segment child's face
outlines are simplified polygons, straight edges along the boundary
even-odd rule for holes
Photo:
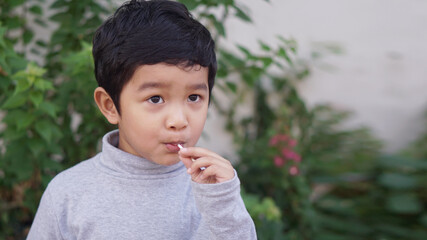
[[[121,114],[118,121],[119,129],[119,148],[129,153],[143,157],[153,162],[163,165],[171,165],[179,162],[177,153],[179,149],[177,143],[187,147],[195,146],[202,132],[207,115],[209,98],[208,79],[208,68],[197,66],[185,69],[172,65],[161,64],[139,66],[131,79],[123,88],[120,97]]]

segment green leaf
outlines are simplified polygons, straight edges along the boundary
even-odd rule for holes
[[[53,118],[56,118],[57,116],[57,106],[50,102],[44,101],[39,105],[39,109]]]
[[[178,1],[185,5],[188,9],[189,10],[191,11],[195,9],[199,4],[197,1],[193,0],[180,0]]]
[[[29,11],[37,15],[42,15],[43,12],[41,7],[37,5],[32,6],[30,9],[29,7]]]
[[[220,50],[220,54],[222,55],[222,59],[223,59],[225,64],[230,65],[231,65],[236,68],[240,67],[245,65],[245,61],[241,59],[235,55],[230,53],[223,50]]]
[[[28,64],[27,60],[24,58],[16,56],[9,58],[9,63],[12,68],[11,72],[14,72],[19,71],[25,68]]]
[[[252,22],[251,18],[246,14],[243,10],[236,6],[233,6],[233,7],[236,11],[236,17],[237,17],[246,22]]]
[[[31,83],[28,78],[24,77],[25,78],[20,77],[22,78],[18,78],[16,82],[17,82],[16,89],[15,88],[15,93],[19,93],[23,92],[27,90],[31,87]]]
[[[420,218],[420,223],[426,227],[427,227],[427,213],[425,214],[423,214]]]
[[[90,7],[93,13],[96,13],[96,15],[99,15],[100,13],[109,14],[109,11],[101,5],[94,1],[92,3],[91,1]]]
[[[38,40],[35,42],[38,46],[43,47],[47,47],[47,46],[46,42],[41,40]]]
[[[8,98],[1,108],[6,109],[10,109],[19,107],[25,104],[26,100],[27,100],[27,96],[26,95],[22,93],[12,95],[10,98]]]
[[[35,88],[40,90],[42,91],[49,90],[53,89],[53,85],[52,82],[49,81],[44,79],[37,79],[34,84]]]
[[[320,213],[317,217],[319,221],[320,224],[327,228],[333,229],[337,231],[343,232],[347,232],[352,235],[365,235],[365,236],[370,234],[372,230],[369,226],[364,223],[357,221],[357,219],[354,220],[350,219],[345,219],[334,216],[320,215]]]
[[[5,25],[9,30],[19,28],[23,26],[23,20],[20,18],[16,16],[10,18],[8,18],[6,23]]]
[[[410,214],[414,214],[418,213],[422,211],[422,204],[418,198],[411,194],[402,194],[398,195],[394,195],[388,198],[387,201],[387,208],[391,211],[397,213]]]
[[[32,139],[28,139],[27,143],[30,150],[35,159],[39,159],[38,158],[44,150],[45,152],[46,150],[46,146],[43,142],[36,138],[30,138]]]
[[[244,53],[245,54],[247,58],[251,59],[255,58],[254,57],[247,48],[246,48],[239,44],[236,44],[236,45],[240,51]]]
[[[273,63],[273,59],[268,57],[263,57],[259,59],[263,62],[264,68],[270,67],[269,66]]]
[[[16,181],[23,181],[27,180],[31,177],[33,172],[33,168],[31,164],[27,163],[24,164],[13,161],[11,166],[10,167],[12,171],[13,169],[16,175]]]
[[[38,25],[43,27],[47,27],[47,26],[46,22],[39,18],[35,18],[34,22],[38,24]]]
[[[16,117],[16,121],[17,129],[18,131],[26,128],[34,122],[35,118],[35,116],[30,113],[21,111],[23,112],[18,116]]]
[[[276,54],[280,57],[284,58],[288,63],[288,64],[292,66],[293,64],[293,63],[288,54],[287,55],[287,51],[282,47],[280,47],[278,53]]]
[[[57,0],[49,7],[52,9],[54,9],[66,7],[68,6],[68,2],[64,0]]]
[[[224,78],[228,75],[228,71],[225,67],[223,68],[218,68],[217,75],[218,78]]]
[[[30,94],[30,99],[36,107],[37,109],[43,100],[43,93],[39,91],[31,91]]]
[[[41,177],[41,182],[43,187],[46,188],[51,181],[53,177],[47,174],[43,174]]]
[[[26,0],[11,0],[13,1],[8,1],[10,7],[13,8],[17,7],[18,6],[23,4]]]
[[[427,161],[422,161],[417,159],[413,159],[399,156],[392,156],[386,155],[388,156],[384,156],[379,160],[379,164],[384,167],[396,169],[416,170],[420,171],[421,170],[427,170]]]
[[[46,142],[50,143],[52,139],[52,130],[51,128],[52,124],[48,121],[44,120],[40,120],[42,121],[37,122],[35,126],[35,128],[37,132]]]
[[[401,189],[415,188],[417,186],[417,182],[416,179],[410,176],[405,175],[396,173],[383,173],[379,178],[379,183],[385,186],[390,188]]]
[[[49,19],[55,22],[61,23],[62,22],[71,22],[72,18],[71,20],[71,15],[69,13],[65,12],[60,12],[50,17]]]
[[[267,51],[271,51],[271,49],[267,44],[260,40],[258,40],[258,42],[260,45],[262,50]]]
[[[63,167],[60,163],[48,158],[46,160],[45,158],[43,162],[44,168],[45,169],[47,169],[51,171],[58,172],[62,170],[63,168]]]
[[[7,28],[4,27],[0,27],[0,47],[6,48],[6,44],[4,40],[4,35],[6,32]],[[1,22],[0,21],[0,26],[1,26]]]
[[[235,83],[231,82],[228,82],[227,80],[226,84],[229,89],[234,93],[238,92],[237,91],[237,85]]]
[[[26,70],[29,75],[33,76],[37,76],[39,77],[43,75],[46,71],[46,69],[40,67],[35,64],[36,63],[30,62],[32,63],[29,63]]]
[[[297,42],[293,39],[286,39],[283,37],[279,35],[280,36],[277,36],[278,39],[285,44],[285,46],[291,50],[295,55],[297,51]]]
[[[226,31],[223,24],[215,19],[213,22],[214,25],[219,35],[224,36],[222,37],[226,37]]]
[[[34,36],[34,33],[29,29],[25,29],[23,35],[23,40],[24,44],[26,44],[30,43]]]

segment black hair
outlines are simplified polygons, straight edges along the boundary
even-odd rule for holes
[[[125,3],[96,30],[93,40],[93,53],[95,68],[95,76],[99,86],[104,88],[112,99],[120,114],[120,94],[125,84],[130,80],[137,68],[142,65],[148,65],[160,63],[173,64],[184,68],[198,65],[208,68],[209,99],[213,88],[217,67],[215,45],[210,33],[201,23],[194,19],[185,6],[181,3],[163,0],[148,1],[140,0],[133,0]]]

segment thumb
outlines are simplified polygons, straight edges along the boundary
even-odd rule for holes
[[[184,164],[187,169],[190,168],[193,162],[192,158],[190,156],[186,156],[182,153],[185,152],[185,151],[186,150],[182,149],[178,152],[178,156],[180,159]]]

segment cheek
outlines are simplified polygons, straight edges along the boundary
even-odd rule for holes
[[[196,138],[200,137],[201,134],[203,130],[205,123],[207,115],[205,111],[204,113],[200,115],[199,114],[197,118],[193,119],[193,127],[192,125],[193,131],[193,136],[198,137]]]
[[[145,112],[139,111],[135,111],[128,115],[127,123],[130,128],[129,131],[132,131],[135,135],[139,135],[141,137],[151,137],[156,134],[158,133],[159,125],[161,121],[157,118],[155,114],[143,113]]]

